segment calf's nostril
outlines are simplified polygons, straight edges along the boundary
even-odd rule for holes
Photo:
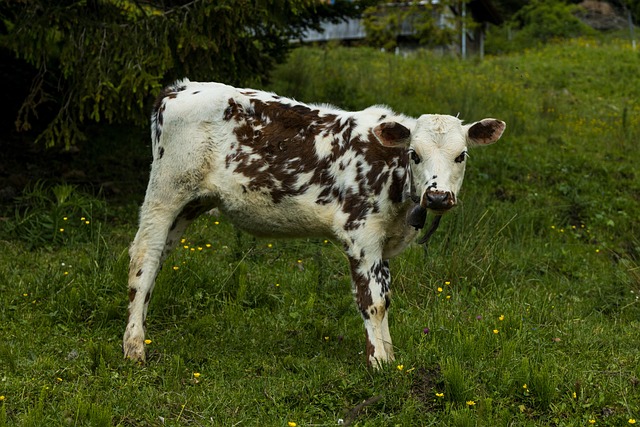
[[[426,193],[426,204],[428,208],[435,209],[448,209],[454,205],[452,194],[449,192],[442,192],[438,191],[436,192],[430,192]]]

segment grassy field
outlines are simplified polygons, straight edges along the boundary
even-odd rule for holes
[[[427,249],[415,245],[391,262],[394,289],[390,321],[397,362],[377,373],[365,368],[363,324],[352,300],[347,261],[337,246],[321,240],[271,241],[240,234],[222,217],[203,217],[187,231],[184,242],[168,260],[158,278],[148,318],[148,363],[143,367],[122,359],[121,338],[126,321],[128,245],[135,232],[136,203],[109,203],[66,184],[41,184],[22,196],[20,210],[1,223],[0,258],[0,426],[356,426],[622,426],[640,423],[640,153],[640,55],[624,42],[578,40],[520,54],[464,62],[420,53],[406,58],[361,49],[300,49],[275,73],[270,89],[303,100],[335,103],[350,110],[381,102],[412,116],[428,112],[457,114],[470,121],[493,116],[507,121],[507,133],[497,145],[472,152],[459,208],[446,218]]]

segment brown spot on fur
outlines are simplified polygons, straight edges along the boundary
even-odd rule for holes
[[[369,336],[367,332],[365,330],[366,340],[366,352],[365,350],[368,365],[371,366],[372,362],[371,361],[374,356],[375,352],[375,348],[371,341]]]
[[[229,121],[233,119],[239,120],[243,113],[243,109],[233,98],[229,98],[228,102],[229,106],[225,109],[223,117],[224,121]]]
[[[390,290],[390,281],[391,279],[389,265],[388,261],[383,260],[379,260],[371,267],[370,271],[374,278],[375,278],[376,282],[380,283],[382,292],[380,295],[381,297],[386,295]]]
[[[391,183],[389,187],[389,198],[392,203],[400,203],[404,201],[405,190],[405,184],[408,178],[407,174],[406,169],[399,169],[395,168],[391,177]]]
[[[155,101],[154,106],[154,111],[159,111],[162,105],[163,100],[166,98],[172,99],[176,97],[178,93],[186,89],[186,85],[173,84],[162,89]]]
[[[369,319],[370,317],[368,309],[373,305],[373,301],[369,286],[369,279],[357,270],[361,262],[350,257],[350,264],[356,303],[364,319]]]
[[[160,139],[162,132],[162,127],[164,119],[163,117],[163,113],[166,108],[165,99],[171,99],[176,98],[178,93],[186,89],[186,86],[175,83],[172,85],[168,86],[161,90],[154,103],[152,118],[153,116],[155,119],[155,123],[153,124],[155,132],[155,139],[154,143],[157,143]],[[162,151],[159,156],[162,157]]]
[[[129,299],[129,302],[133,302],[135,298],[137,293],[137,289],[133,288],[130,288],[129,291],[128,295]]]
[[[141,268],[136,274],[136,277],[140,277],[142,275],[143,271]]]
[[[145,295],[145,299],[144,301],[146,305],[149,301],[151,296],[151,292],[150,291]]]

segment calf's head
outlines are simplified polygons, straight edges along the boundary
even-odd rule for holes
[[[418,205],[409,216],[409,223],[417,228],[423,228],[427,210],[440,216],[456,205],[458,193],[463,182],[468,148],[492,144],[500,138],[506,127],[505,123],[499,120],[489,118],[470,124],[463,124],[461,120],[455,117],[446,115],[423,115],[418,118],[415,128],[411,130],[396,122],[385,122],[374,128],[374,134],[384,146],[404,146],[408,149],[411,174],[411,196]]]

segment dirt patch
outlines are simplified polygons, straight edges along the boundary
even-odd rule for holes
[[[411,393],[424,405],[427,410],[435,409],[438,405],[439,400],[435,393],[442,393],[444,389],[444,383],[439,365],[427,368],[423,367],[416,369],[413,373],[413,378],[411,388]]]

